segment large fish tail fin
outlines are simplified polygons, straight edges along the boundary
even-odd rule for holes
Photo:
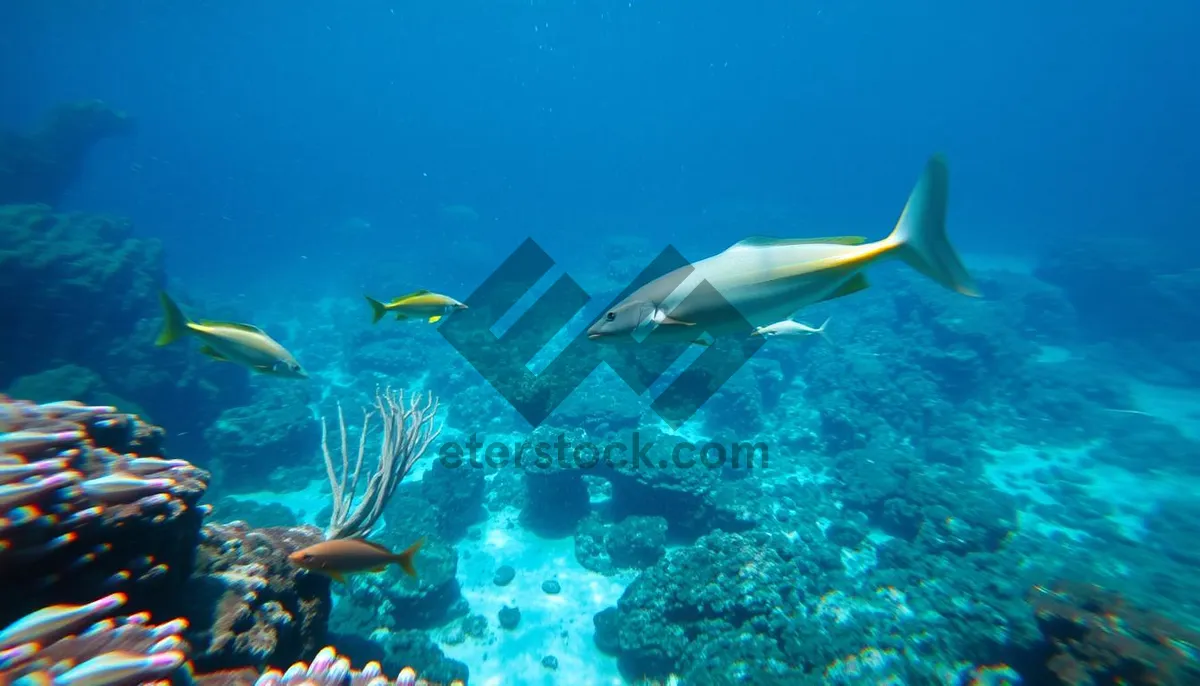
[[[814,332],[822,337],[825,341],[831,345],[833,345],[833,343],[830,339],[827,332],[827,326],[829,323],[831,318],[827,317],[821,325],[814,330]]]
[[[373,309],[373,324],[378,322],[387,314],[387,306],[383,303],[369,296],[364,296]]]
[[[178,306],[164,290],[160,294],[160,301],[164,314],[164,322],[163,327],[155,342],[156,346],[164,346],[176,341],[187,335],[189,321]]]
[[[424,536],[402,552],[396,555],[395,560],[401,567],[406,574],[412,577],[417,577],[417,573],[413,564],[413,559],[425,542]]]
[[[892,233],[883,241],[886,251],[892,253],[914,269],[947,288],[968,296],[979,297],[980,293],[974,281],[949,241],[945,226],[948,196],[948,169],[945,159],[939,154],[929,159],[921,176],[916,184]]]

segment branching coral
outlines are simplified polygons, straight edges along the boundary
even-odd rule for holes
[[[261,686],[390,686],[436,686],[435,682],[421,679],[412,668],[404,668],[394,681],[388,679],[377,662],[368,663],[360,672],[352,669],[348,659],[338,656],[333,647],[323,647],[309,665],[300,661],[285,671],[269,670],[260,674],[251,668],[195,674],[188,656],[192,648],[182,635],[188,624],[182,618],[154,626],[146,613],[104,618],[126,603],[126,596],[118,592],[84,605],[54,605],[29,614],[0,631],[0,684],[75,686],[109,686],[138,683],[171,683],[204,686],[250,685]],[[450,686],[463,686],[461,681]]]
[[[371,662],[361,671],[352,670],[348,658],[339,657],[333,647],[327,647],[318,653],[311,664],[299,663],[293,665],[285,673],[274,669],[265,673],[256,681],[255,686],[342,686],[346,684],[350,686],[388,686],[393,683],[397,686],[439,686],[434,682],[419,678],[414,670],[407,667],[402,670],[394,681],[389,680],[383,673],[379,663]],[[464,686],[462,681],[453,681],[448,686]]]
[[[116,413],[115,408],[67,402],[36,404],[0,396],[0,622],[45,605],[65,601],[80,601],[99,588],[131,594],[130,606],[143,607],[148,594],[170,598],[187,576],[202,509],[195,505],[206,488],[207,474],[184,461],[160,458],[161,429],[146,424],[135,416]]]
[[[354,469],[350,471],[349,436],[340,404],[338,410],[342,464],[339,477],[335,474],[334,461],[329,449],[325,423],[322,419],[322,447],[332,492],[333,512],[325,535],[328,539],[362,536],[368,534],[381,515],[395,489],[440,433],[442,426],[434,426],[439,402],[430,394],[422,405],[411,401],[406,404],[402,393],[394,393],[390,389],[376,393],[376,409],[382,420],[381,446],[376,468],[369,478],[357,507],[353,507],[360,479],[373,412],[365,412]],[[348,489],[346,481],[349,475],[351,480]]]
[[[1076,686],[1113,682],[1169,686],[1200,683],[1200,635],[1161,616],[1133,606],[1118,594],[1092,584],[1062,581],[1050,586],[1034,586],[1027,598],[1034,609],[1043,634],[1056,650],[1048,663],[1048,668],[1066,684]]]
[[[82,606],[58,605],[44,608],[19,620],[0,632],[0,683],[75,685],[133,683],[143,683],[167,678],[178,670],[186,660],[187,646],[181,635],[188,623],[180,618],[157,626],[149,624],[147,614],[98,620],[126,603],[126,595],[116,593]]]

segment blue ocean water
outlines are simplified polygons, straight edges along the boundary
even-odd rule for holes
[[[1178,0],[1154,3],[757,2],[620,2],[106,3],[13,1],[0,8],[0,128],[0,277],[10,331],[0,349],[0,389],[15,398],[111,403],[165,427],[168,452],[212,471],[210,519],[262,526],[326,525],[330,507],[319,429],[343,405],[352,436],[378,385],[436,395],[442,429],[373,533],[397,550],[426,535],[429,576],[410,583],[397,569],[334,586],[330,633],[346,653],[481,684],[714,683],[1073,683],[1063,663],[1105,674],[1100,657],[1051,659],[1064,625],[1091,626],[1088,641],[1158,668],[1194,659],[1200,429],[1199,221],[1200,7]],[[667,247],[695,262],[751,236],[885,238],[932,154],[944,154],[949,170],[948,233],[983,297],[955,294],[898,261],[869,266],[870,288],[798,311],[796,316],[825,335],[770,339],[702,396],[699,413],[673,424],[653,402],[704,350],[691,350],[642,395],[610,368],[561,380],[563,402],[542,422],[494,376],[508,351],[464,355],[484,334],[454,318],[373,321],[364,294],[386,301],[421,288],[478,304],[488,279],[529,238],[553,265],[495,330],[500,336],[564,274],[592,299],[542,327],[559,338],[521,359],[540,373]],[[191,318],[248,322],[265,330],[303,364],[308,380],[283,379],[204,359],[192,342],[156,349],[164,288]],[[575,447],[683,442],[765,447],[769,461],[750,470],[728,463],[589,472]],[[510,464],[447,467],[446,454],[562,438],[575,462],[548,475]],[[1146,643],[1086,623],[1104,614],[1083,598],[1092,583],[1121,595],[1172,639]],[[96,100],[83,121],[50,115],[63,105]],[[1176,671],[1166,683],[1197,683],[1195,672]],[[515,571],[513,582],[495,583],[498,567]]]

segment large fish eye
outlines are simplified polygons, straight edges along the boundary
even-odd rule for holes
[[[606,315],[605,319],[610,322],[614,321],[616,317],[616,313],[613,311],[609,311]]]

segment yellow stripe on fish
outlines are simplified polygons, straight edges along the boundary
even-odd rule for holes
[[[259,373],[289,378],[307,378],[307,374],[292,354],[260,328],[242,323],[203,320],[196,322],[189,320],[166,292],[160,292],[160,300],[164,313],[164,326],[156,341],[156,345],[164,346],[189,336],[199,338],[202,344],[199,352],[215,360],[232,362],[249,368]]]
[[[387,304],[369,296],[365,296],[373,311],[373,323],[378,323],[388,312],[395,312],[397,321],[412,318],[426,319],[430,323],[435,323],[451,312],[467,309],[466,305],[449,296],[425,290],[420,290],[397,297]]]

